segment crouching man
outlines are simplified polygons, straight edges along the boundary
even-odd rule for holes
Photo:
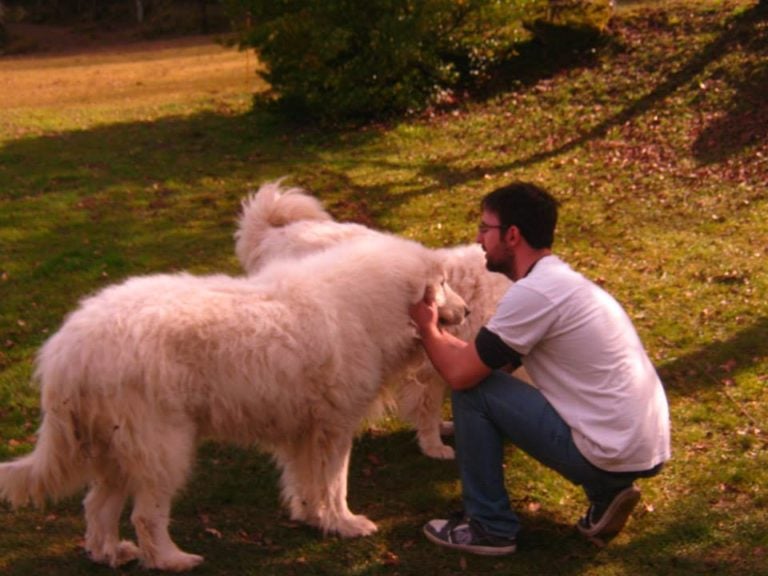
[[[503,476],[503,444],[506,439],[584,490],[590,504],[576,527],[586,537],[597,541],[610,539],[621,530],[641,496],[635,480],[656,475],[670,455],[669,411],[664,389],[629,317],[613,297],[578,273],[551,252],[557,218],[557,202],[548,192],[533,184],[517,183],[493,191],[483,199],[477,238],[485,253],[487,270],[507,275],[514,283],[499,302],[495,314],[471,342],[465,342],[439,329],[435,304],[425,300],[413,306],[410,311],[431,361],[451,388],[457,458],[462,484],[463,512],[446,519],[431,520],[423,527],[427,538],[440,545],[486,556],[514,553],[520,523],[509,502]],[[524,365],[535,386],[530,385],[499,369]]]

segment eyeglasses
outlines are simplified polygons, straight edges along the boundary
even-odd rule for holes
[[[504,229],[505,227],[506,226],[498,225],[493,225],[482,222],[478,225],[478,233],[480,234],[484,234],[488,232],[489,230],[494,229]]]

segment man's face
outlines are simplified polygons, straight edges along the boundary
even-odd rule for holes
[[[515,255],[509,248],[506,243],[504,238],[507,230],[500,227],[498,216],[491,212],[483,211],[478,227],[477,242],[480,243],[485,253],[486,261],[486,267],[489,271],[501,273],[509,276],[514,273],[515,267]]]

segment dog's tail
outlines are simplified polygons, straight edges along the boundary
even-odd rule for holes
[[[7,501],[14,507],[24,506],[30,503],[42,507],[47,499],[56,500],[72,495],[87,483],[89,464],[87,456],[87,446],[83,451],[83,444],[88,444],[80,438],[82,431],[78,423],[77,407],[69,405],[68,401],[58,401],[60,394],[56,382],[43,382],[43,404],[44,414],[34,451],[11,462],[0,464],[0,498]],[[42,366],[38,363],[37,377],[51,375],[50,371],[45,375]]]
[[[257,191],[244,199],[235,237],[236,242],[235,249],[237,257],[245,270],[251,273],[258,269],[262,252],[261,247],[271,228],[283,227],[295,222],[304,221],[329,221],[331,217],[325,210],[319,200],[297,187],[288,188],[282,187],[282,180],[264,183]]]
[[[14,461],[0,464],[0,497],[15,507],[23,506],[32,503],[41,507],[47,499],[55,500],[71,495],[83,486],[86,482],[82,458],[77,452],[76,444],[73,445],[72,426],[47,413],[41,426],[37,443],[33,452]]]

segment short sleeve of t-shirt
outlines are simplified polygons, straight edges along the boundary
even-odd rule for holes
[[[506,345],[502,339],[496,334],[484,327],[480,329],[475,340],[475,346],[480,358],[489,368],[498,369],[508,365],[517,368],[522,364],[521,355],[515,350]]]
[[[494,315],[489,321],[486,326],[488,330],[498,335],[506,345],[522,355],[527,355],[530,351],[550,330],[557,318],[558,312],[556,303],[551,300],[541,293],[525,286],[523,280],[512,286],[501,300]]]

